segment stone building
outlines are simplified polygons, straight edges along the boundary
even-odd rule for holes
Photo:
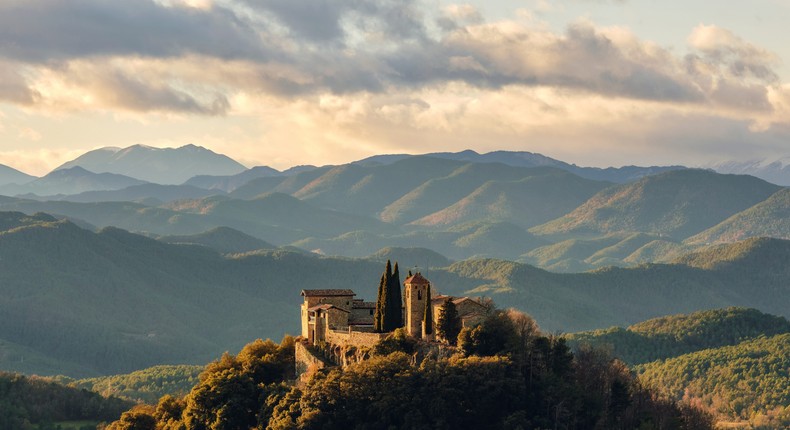
[[[341,343],[345,345],[358,343],[369,346],[383,335],[373,332],[374,315],[376,303],[355,299],[356,293],[349,289],[305,289],[300,293],[304,300],[301,306],[302,336],[311,345],[317,345],[321,343]],[[441,306],[448,298],[455,304],[464,327],[473,326],[482,321],[486,313],[486,307],[478,300],[467,297],[456,297],[441,295],[428,296],[429,281],[418,272],[405,280],[403,298],[404,326],[410,336],[430,340],[434,337],[425,334],[423,321],[425,313],[426,302],[430,302],[434,324],[438,321]]]

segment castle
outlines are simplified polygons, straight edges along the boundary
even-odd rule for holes
[[[329,344],[339,346],[374,346],[386,333],[374,333],[374,316],[377,303],[355,298],[356,293],[349,289],[305,289],[300,292],[304,300],[301,306],[301,334],[309,345]],[[428,296],[430,282],[418,272],[403,281],[404,288],[402,308],[404,327],[410,336],[427,340],[433,340],[433,334],[425,333],[423,322],[427,300],[430,302],[434,322],[439,320],[442,304],[450,299],[455,305],[463,327],[476,325],[485,317],[486,307],[478,300],[467,297],[456,297],[441,295]]]

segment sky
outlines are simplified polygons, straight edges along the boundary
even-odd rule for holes
[[[584,166],[681,164],[701,167],[718,161],[790,158],[790,0],[723,1],[719,0],[492,0],[463,3],[433,0],[0,0],[0,163],[38,176],[89,150],[106,146],[125,147],[136,144],[167,148],[193,144],[224,153],[248,166],[267,165],[281,169],[300,164],[339,164],[377,154],[507,150],[535,152]]]

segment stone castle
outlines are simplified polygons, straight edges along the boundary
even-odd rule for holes
[[[309,345],[316,346],[321,344],[340,347],[372,347],[387,333],[375,333],[373,325],[376,303],[354,298],[356,294],[351,289],[304,289],[301,293],[304,299],[301,308],[301,336]],[[404,327],[410,336],[427,340],[433,340],[433,334],[426,334],[423,325],[426,301],[430,301],[434,324],[438,321],[442,304],[449,299],[455,304],[463,327],[477,325],[485,317],[486,307],[478,300],[467,297],[455,297],[443,295],[427,296],[430,282],[418,272],[403,281],[404,288],[402,308]]]

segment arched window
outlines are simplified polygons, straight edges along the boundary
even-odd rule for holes
[[[420,290],[422,289],[418,290],[418,300],[422,300],[422,290]]]

